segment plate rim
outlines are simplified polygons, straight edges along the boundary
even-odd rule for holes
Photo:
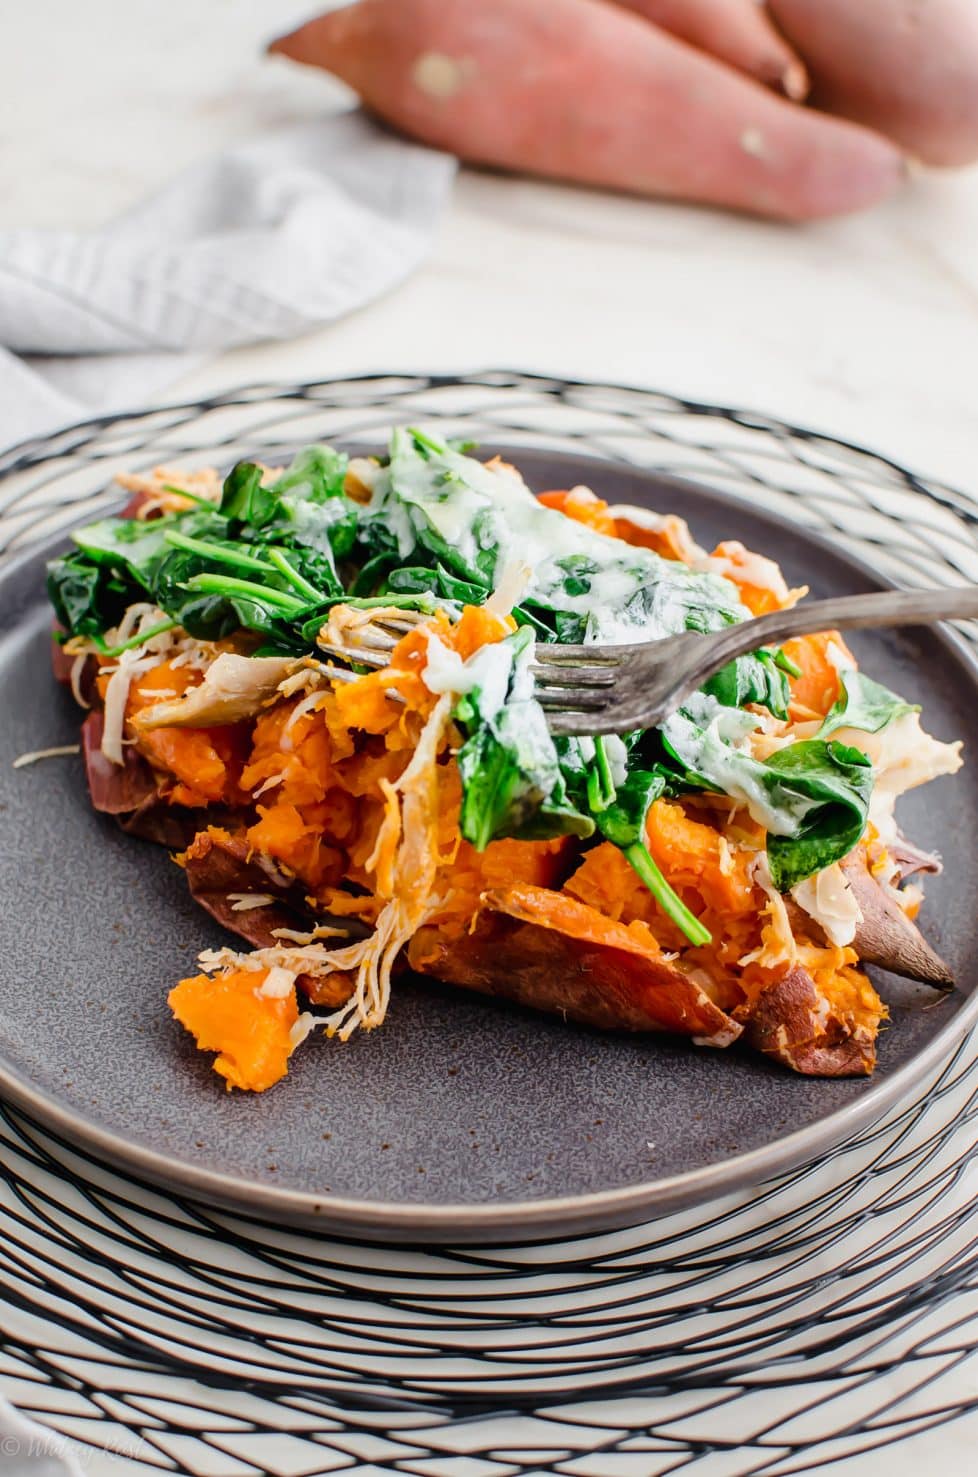
[[[11,1063],[0,1048],[0,1094],[71,1147],[139,1177],[143,1181],[239,1214],[254,1223],[263,1221],[378,1241],[498,1244],[544,1240],[629,1225],[709,1202],[774,1178],[810,1161],[881,1118],[908,1089],[947,1058],[978,1020],[978,993],[976,989],[922,1050],[851,1103],[775,1141],[717,1163],[639,1184],[572,1195],[486,1203],[365,1200],[276,1186],[196,1165],[150,1147],[128,1142],[80,1112],[65,1107]],[[770,507],[758,508],[736,492],[648,467],[628,466],[636,474],[691,488],[734,506],[742,506],[820,546],[879,588],[897,588],[894,582],[833,538]],[[0,608],[7,588],[31,564],[54,553],[70,534],[70,524],[17,550],[0,562]],[[952,628],[943,623],[933,628],[939,640],[951,649],[978,689],[978,653]],[[623,469],[613,458],[535,444],[520,450]],[[499,443],[505,445],[505,428],[500,428]]]

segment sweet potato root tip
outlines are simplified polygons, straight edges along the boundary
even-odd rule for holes
[[[801,221],[865,208],[894,191],[902,180],[902,157],[892,143],[862,127],[797,107],[626,9],[596,0],[495,0],[490,9],[464,0],[359,0],[359,4],[320,17],[272,45],[275,52],[328,70],[355,89],[369,109],[400,130],[475,163],[649,196],[683,198],[791,221]]]
[[[954,980],[949,968],[895,901],[866,868],[864,855],[861,851],[843,862],[843,869],[863,915],[853,942],[863,962],[876,965],[902,977],[917,980],[945,990],[954,988]]]

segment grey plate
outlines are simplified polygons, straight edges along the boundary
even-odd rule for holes
[[[76,739],[79,713],[49,675],[43,561],[53,545],[26,555],[0,572],[0,803],[3,843],[0,861],[0,1086],[10,1099],[65,1136],[153,1181],[206,1200],[289,1222],[383,1239],[484,1240],[540,1236],[626,1223],[754,1184],[823,1151],[884,1111],[951,1048],[978,1014],[975,920],[978,766],[904,799],[901,813],[910,836],[943,852],[947,870],[930,882],[922,926],[957,974],[961,989],[947,998],[887,975],[875,975],[892,1013],[873,1080],[827,1081],[799,1078],[739,1049],[714,1053],[663,1038],[604,1035],[426,983],[400,983],[385,1028],[342,1045],[315,1038],[296,1056],[289,1079],[264,1096],[229,1095],[165,1008],[166,989],[192,968],[197,950],[226,941],[226,935],[191,902],[181,874],[160,849],[125,836],[90,810],[80,759],[58,759],[15,772],[10,763],[19,753]],[[866,566],[807,531],[710,490],[587,459],[520,451],[513,455],[536,489],[587,482],[609,498],[683,513],[703,544],[733,536],[779,560],[789,581],[824,596],[882,587]],[[854,643],[872,675],[924,705],[927,728],[945,740],[969,733],[978,685],[978,668],[964,645],[943,631],[869,635]]]

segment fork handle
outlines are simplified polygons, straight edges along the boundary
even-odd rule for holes
[[[753,642],[763,645],[826,629],[855,629],[932,623],[936,621],[978,618],[978,585],[921,591],[894,591],[827,599],[798,605],[788,610],[772,612],[748,623]]]

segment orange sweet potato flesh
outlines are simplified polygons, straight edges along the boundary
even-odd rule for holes
[[[324,15],[274,43],[271,50],[328,70],[349,84],[377,115],[420,140],[479,163],[652,196],[680,197],[788,220],[803,220],[863,209],[889,194],[902,179],[902,157],[891,143],[861,127],[798,107],[620,7],[593,0],[496,0],[485,6],[466,0],[361,0],[356,4]]]
[[[805,59],[812,77],[814,102],[826,110],[869,125],[897,141],[909,154],[930,165],[963,165],[978,158],[978,7],[973,0],[769,0],[768,9],[781,31]]]
[[[695,1037],[705,1044],[726,1046],[740,1034],[741,1027],[708,998],[704,990],[663,957],[651,939],[645,945],[630,928],[605,918],[594,909],[563,894],[527,883],[487,893],[473,932],[449,939],[434,928],[422,928],[409,945],[408,960],[413,969],[450,983],[605,1029],[670,1032]]]
[[[832,660],[830,651],[833,646],[844,652],[848,651],[842,638],[837,631],[828,631],[791,639],[783,644],[783,652],[801,671],[800,676],[789,679],[792,717],[801,719],[825,716],[842,693],[838,668]]]
[[[794,100],[802,99],[807,93],[807,78],[804,65],[771,23],[764,8],[754,0],[614,0],[620,4],[701,50],[768,85],[777,87]]]
[[[194,1036],[200,1050],[219,1052],[213,1068],[226,1079],[227,1086],[262,1092],[286,1075],[291,1046],[290,1031],[299,1016],[294,988],[286,997],[266,998],[257,993],[268,972],[242,968],[217,977],[199,975],[180,981],[167,998],[177,1020]]]

